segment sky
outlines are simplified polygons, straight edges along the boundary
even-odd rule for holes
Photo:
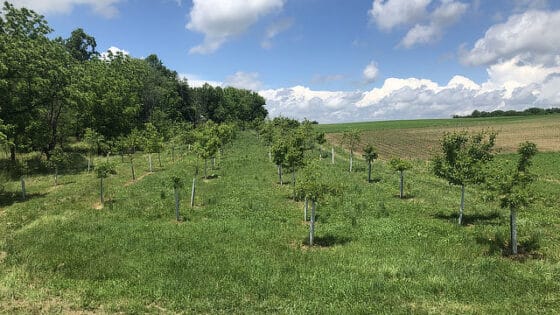
[[[17,7],[24,6],[43,14],[53,29],[53,36],[69,37],[72,30],[80,28],[97,39],[97,51],[119,50],[139,59],[155,53],[168,68],[176,71],[193,86],[200,86],[206,82],[216,86],[230,86],[254,90],[265,98],[270,117],[283,116],[299,119],[307,118],[322,123],[431,118],[448,118],[455,114],[464,115],[476,110],[519,110],[531,107],[560,107],[560,0],[216,0],[11,0]]]

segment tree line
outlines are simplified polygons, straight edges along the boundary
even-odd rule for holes
[[[95,38],[79,28],[73,31],[68,38],[49,38],[52,31],[44,17],[26,8],[19,9],[5,1],[0,16],[0,145],[10,152],[11,161],[15,161],[17,153],[40,151],[49,161],[57,147],[62,147],[72,140],[82,140],[89,129],[104,138],[105,143],[114,143],[136,131],[145,129],[148,124],[156,129],[166,141],[172,138],[178,126],[192,125],[199,126],[208,121],[244,124],[267,116],[264,98],[252,91],[230,87],[213,87],[207,84],[201,87],[192,87],[174,71],[166,67],[157,55],[153,54],[143,59],[134,58],[120,53],[103,55],[98,52]]]
[[[461,115],[453,115],[453,118],[476,118],[493,117],[516,116],[544,115],[555,114],[560,113],[560,108],[541,108],[533,107],[521,111],[511,110],[503,111],[505,110],[497,110],[489,112],[483,111],[475,110],[469,115],[459,116]]]

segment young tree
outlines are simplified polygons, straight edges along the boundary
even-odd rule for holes
[[[101,205],[103,208],[104,204],[104,179],[108,177],[112,174],[116,174],[115,166],[112,163],[108,162],[104,162],[99,164],[96,168],[97,172],[97,176],[100,180],[100,199]]]
[[[316,142],[319,146],[319,158],[322,159],[323,157],[323,146],[327,141],[324,132],[320,132],[316,134],[316,138],[315,140]]]
[[[307,200],[311,201],[311,212],[309,230],[309,245],[313,246],[314,242],[315,226],[315,221],[316,207],[317,203],[322,197],[327,190],[327,188],[324,184],[320,182],[320,172],[317,164],[311,161],[303,170],[301,179],[298,183],[298,190],[305,198]]]
[[[355,130],[345,131],[343,134],[342,139],[342,143],[346,145],[348,148],[350,152],[349,161],[350,164],[349,171],[352,172],[353,164],[353,160],[354,152],[357,147],[359,143],[361,138],[360,133],[359,131],[354,129]]]
[[[532,164],[532,159],[538,152],[536,145],[530,142],[525,142],[520,145],[517,151],[519,155],[519,159],[515,171],[508,170],[502,171],[498,180],[498,185],[497,185],[501,207],[510,210],[510,236],[511,250],[513,255],[518,254],[517,241],[517,223],[516,218],[517,210],[524,208],[531,204],[532,198],[530,190],[528,186],[535,180],[535,176],[529,172],[529,168]]]
[[[64,150],[60,147],[56,147],[52,153],[51,158],[48,162],[48,164],[54,171],[54,185],[57,186],[58,184],[58,177],[60,168],[64,167],[68,162],[69,161],[69,157],[67,153],[63,151]]]
[[[178,221],[180,221],[180,217],[179,208],[180,204],[179,197],[179,192],[182,187],[183,187],[183,183],[181,178],[173,175],[172,180],[174,192],[175,209],[176,219]]]
[[[366,161],[367,161],[368,165],[368,183],[372,182],[371,181],[371,176],[372,162],[379,157],[376,149],[370,144],[369,144],[363,149],[364,152],[363,156]]]
[[[145,126],[144,134],[143,138],[145,142],[145,149],[148,151],[149,167],[150,172],[153,172],[153,170],[151,154],[156,153],[158,154],[158,159],[160,167],[162,167],[160,154],[163,147],[163,138],[158,131],[155,126],[151,123],[146,123]]]
[[[93,167],[93,162],[92,157],[93,153],[99,153],[105,141],[105,137],[94,130],[90,128],[86,128],[83,139],[87,145],[88,149],[88,162],[87,171],[90,172],[92,165]]]
[[[401,199],[404,198],[404,171],[408,170],[412,168],[412,166],[410,162],[399,158],[395,158],[390,161],[390,165],[392,169],[399,172],[400,176],[399,193],[400,191],[399,196]]]
[[[283,185],[283,165],[285,164],[286,160],[286,156],[288,151],[288,147],[286,143],[283,139],[277,139],[272,147],[272,151],[273,159],[274,163],[277,165],[278,171],[279,181],[280,185]]]
[[[495,144],[496,133],[483,131],[470,135],[465,131],[462,132],[445,133],[441,143],[442,153],[436,155],[433,161],[433,171],[435,175],[446,180],[451,184],[461,186],[461,202],[459,212],[458,224],[461,225],[463,220],[465,187],[468,184],[479,184],[485,181],[485,165],[494,158],[492,150]]]

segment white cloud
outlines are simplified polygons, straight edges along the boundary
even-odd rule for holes
[[[117,16],[119,12],[118,7],[117,9],[116,4],[122,1],[120,0],[12,0],[11,3],[18,7],[26,7],[42,14],[67,14],[71,13],[74,7],[78,5],[83,5],[91,7],[95,13],[103,16],[107,18],[111,18]]]
[[[255,72],[248,73],[239,71],[234,74],[227,77],[225,82],[225,86],[228,86],[256,91],[262,88],[262,83],[259,79],[259,74]]]
[[[400,45],[406,48],[409,48],[418,44],[425,44],[440,40],[445,29],[451,25],[455,24],[467,10],[468,5],[463,3],[450,0],[442,0],[441,5],[434,10],[430,16],[429,23],[427,24],[417,24],[411,29],[408,32],[402,40]]]
[[[279,34],[291,28],[294,22],[293,18],[286,18],[277,21],[273,23],[268,27],[264,38],[261,43],[261,48],[268,49],[272,48],[272,40]]]
[[[223,82],[210,80],[205,80],[203,79],[199,76],[194,74],[186,73],[182,73],[177,76],[182,79],[186,79],[190,87],[194,87],[194,88],[198,87],[202,87],[203,85],[207,83],[210,85],[215,87],[224,85]]]
[[[372,61],[364,68],[363,72],[363,76],[367,84],[372,83],[377,79],[379,72],[378,67],[376,62]]]
[[[410,26],[425,19],[427,15],[427,8],[432,0],[374,0],[371,8],[368,13],[372,20],[380,29],[388,31],[399,26]]]
[[[103,60],[109,60],[111,55],[116,56],[114,55],[121,54],[125,55],[129,55],[131,54],[127,51],[114,46],[112,46],[109,48],[104,52],[100,54],[100,58]]]
[[[428,79],[410,78],[387,78],[381,87],[365,91],[317,91],[301,86],[258,92],[266,99],[268,112],[273,117],[281,115],[300,119],[307,118],[325,123],[334,122],[399,119],[440,118],[450,117],[455,114],[463,115],[469,114],[475,109],[489,111],[500,109],[514,109],[519,110],[534,106],[547,107],[560,105],[560,70],[542,78],[540,74],[535,74],[536,82],[530,82],[512,87],[504,83],[500,85],[495,77],[489,77],[489,81],[480,85],[463,76],[456,75],[447,84],[441,85]]]
[[[186,27],[190,30],[204,34],[205,38],[203,43],[190,49],[190,53],[208,54],[214,52],[224,43],[231,38],[239,35],[243,33],[252,25],[257,22],[260,18],[273,12],[282,9],[285,0],[193,0],[193,6],[189,14],[190,20]]]
[[[484,37],[478,40],[470,51],[461,51],[461,61],[466,64],[473,65],[488,65],[500,62],[500,60],[508,60],[518,56],[525,62],[549,65],[558,64],[558,59],[560,52],[560,11],[551,12],[543,11],[527,11],[526,13],[510,16],[506,22],[494,25],[487,30]]]

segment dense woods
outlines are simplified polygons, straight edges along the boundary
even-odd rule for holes
[[[119,53],[100,54],[97,50],[96,40],[81,29],[74,30],[68,38],[51,38],[52,30],[43,16],[25,8],[19,9],[5,1],[0,18],[0,144],[8,150],[12,161],[16,160],[16,153],[38,151],[50,160],[56,147],[64,147],[71,140],[83,140],[88,130],[104,140],[106,150],[112,149],[121,140],[150,126],[167,141],[181,128],[188,128],[212,121],[217,123],[228,122],[242,124],[266,117],[265,100],[255,92],[229,87],[213,87],[207,84],[201,87],[190,87],[186,79],[181,79],[175,71],[168,69],[156,55],[151,55],[144,59],[138,59]],[[97,146],[98,154],[104,148]]]
[[[542,115],[546,115],[560,113],[560,108],[540,108],[532,107],[521,111],[511,110],[496,110],[491,112],[475,110],[469,115],[462,116],[458,115],[454,115],[453,118],[472,118],[495,117],[518,116]]]

